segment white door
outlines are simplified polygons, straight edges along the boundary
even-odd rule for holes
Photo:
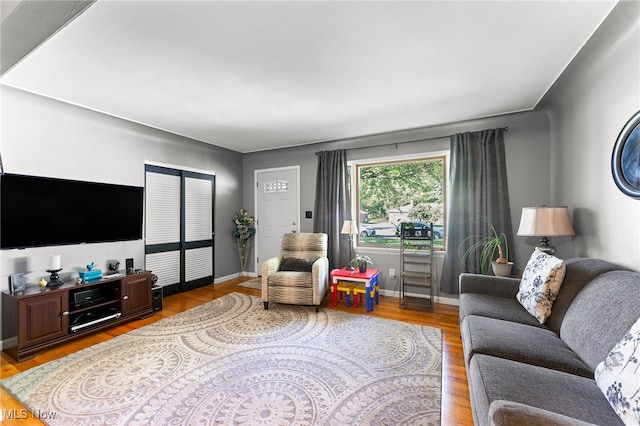
[[[263,262],[270,258],[279,256],[282,236],[286,233],[299,231],[299,174],[299,166],[293,166],[284,168],[256,170],[255,174],[256,186],[255,204],[256,208],[256,264],[255,271],[259,276]]]

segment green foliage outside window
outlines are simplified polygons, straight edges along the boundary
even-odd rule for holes
[[[432,222],[442,228],[444,224],[445,188],[444,161],[446,157],[434,157],[403,161],[357,165],[357,196],[360,230],[359,245],[392,246],[399,246],[399,236],[394,230],[401,220],[408,221]],[[435,242],[437,248],[443,249],[443,240],[437,238]],[[444,231],[439,233],[444,237]]]

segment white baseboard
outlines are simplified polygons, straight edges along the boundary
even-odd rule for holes
[[[232,274],[225,276],[219,277],[214,279],[214,284],[216,284],[243,276],[251,277],[255,277],[259,276],[255,273],[251,272],[240,272],[238,273]]]
[[[5,340],[1,340],[0,341],[0,351],[2,351],[3,350],[5,345],[5,341],[7,342],[7,347],[17,347],[18,341],[17,342],[17,337],[12,337]]]
[[[437,303],[455,306],[459,306],[459,299],[447,297],[434,296],[434,302]],[[397,291],[381,289],[380,294],[387,297],[398,297]],[[418,294],[406,293],[407,297],[408,296],[419,298],[423,298],[426,296]]]

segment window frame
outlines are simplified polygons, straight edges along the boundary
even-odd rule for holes
[[[351,217],[355,219],[360,227],[360,217],[359,213],[360,199],[360,184],[358,176],[358,167],[390,164],[395,163],[401,163],[439,159],[443,160],[443,191],[444,197],[443,204],[443,223],[444,231],[442,248],[438,247],[434,251],[446,251],[447,209],[447,204],[449,195],[448,190],[449,162],[450,150],[439,150],[435,151],[431,151],[374,158],[348,160],[347,164],[349,168],[351,196]],[[399,246],[386,246],[370,244],[361,244],[359,233],[354,240],[355,247],[362,250],[371,251],[386,251],[390,250],[399,251]]]

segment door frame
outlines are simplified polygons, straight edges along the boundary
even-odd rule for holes
[[[300,180],[300,165],[295,165],[291,166],[286,166],[262,169],[254,169],[254,182],[253,186],[254,192],[255,217],[258,222],[256,228],[256,232],[259,232],[260,213],[258,207],[258,174],[263,173],[285,171],[295,170],[297,183],[296,204],[296,217],[298,218],[296,221],[296,232],[300,233],[300,191],[301,187]],[[254,254],[254,270],[257,277],[261,274],[261,265],[259,265],[257,260],[259,251],[259,245],[258,238],[256,238],[256,242]]]

